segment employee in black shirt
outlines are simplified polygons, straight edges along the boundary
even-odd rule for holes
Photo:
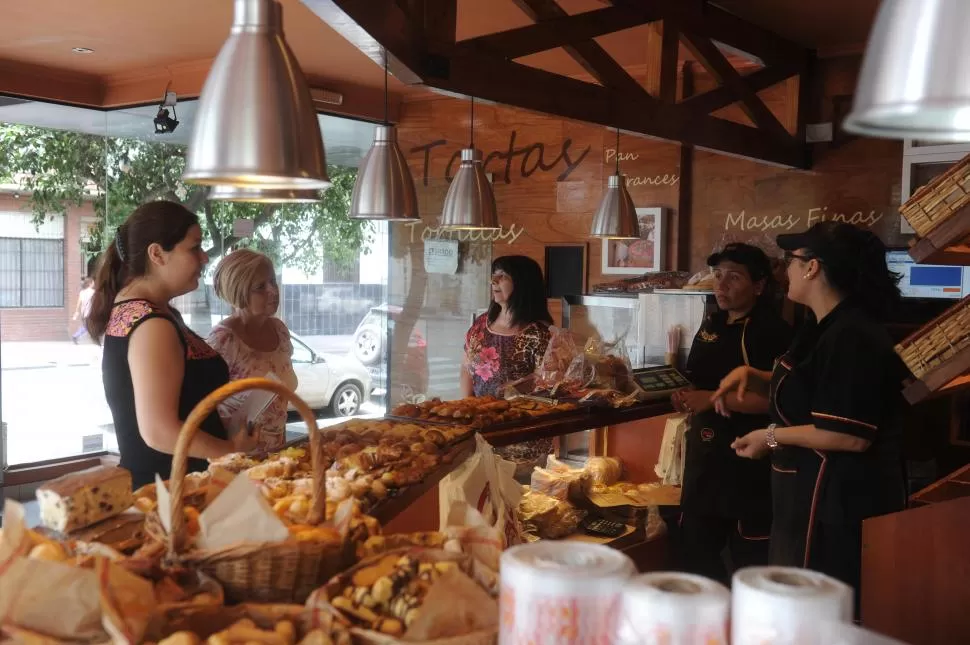
[[[729,577],[721,554],[727,546],[732,566],[739,567],[767,564],[771,516],[770,471],[767,463],[748,460],[736,455],[731,446],[736,439],[769,423],[767,395],[751,395],[743,401],[728,400],[729,413],[726,417],[714,410],[711,397],[723,378],[738,366],[748,365],[760,370],[769,370],[791,341],[790,329],[775,310],[770,262],[762,249],[746,244],[731,244],[707,259],[714,271],[715,295],[719,310],[706,319],[694,338],[685,372],[694,387],[674,395],[673,404],[678,411],[690,414],[683,488],[681,524],[683,567],[690,571],[726,582]]]
[[[774,564],[805,567],[831,574],[858,589],[861,575],[861,529],[863,519],[903,509],[905,497],[900,445],[901,382],[906,372],[884,327],[878,321],[899,300],[898,277],[887,269],[884,244],[872,233],[844,223],[829,222],[816,225],[803,234],[779,236],[778,241],[788,259],[789,297],[813,311],[815,322],[805,325],[771,374],[746,366],[728,376],[714,397],[721,402],[747,398],[744,394],[757,381],[770,381],[772,424],[741,437],[733,445],[738,455],[755,459],[771,453],[773,512],[771,560]]]

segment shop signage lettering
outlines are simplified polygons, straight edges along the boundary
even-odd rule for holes
[[[827,221],[843,222],[866,228],[871,228],[883,218],[884,213],[871,210],[867,213],[858,210],[852,213],[830,212],[828,207],[814,207],[807,210],[806,216],[790,214],[747,216],[744,210],[737,214],[729,213],[725,216],[724,226],[725,230],[737,229],[743,231],[761,231],[806,229],[820,222]]]
[[[483,166],[486,172],[495,172],[494,164],[496,160],[505,162],[501,177],[505,184],[511,183],[514,165],[518,161],[517,169],[519,177],[528,178],[538,170],[548,172],[564,165],[556,181],[563,181],[578,167],[591,150],[591,145],[578,152],[572,148],[572,141],[569,137],[562,141],[558,151],[554,156],[543,143],[534,143],[521,147],[516,147],[517,130],[510,133],[508,145],[505,149],[488,152],[484,157]],[[431,150],[448,143],[444,138],[409,149],[411,154],[423,153],[423,163],[422,182],[427,187],[429,178]],[[455,150],[451,156],[445,170],[445,179],[450,183],[460,161],[460,150]]]
[[[411,244],[419,240],[423,241],[438,240],[456,240],[462,242],[497,242],[504,241],[511,246],[526,230],[514,223],[508,228],[502,227],[495,230],[451,230],[438,227],[427,226],[420,222],[411,222],[404,225],[409,231]]]
[[[642,186],[673,186],[679,183],[679,174],[668,174],[649,176],[635,176],[627,175],[626,184],[629,187]],[[640,157],[639,153],[631,152],[625,153],[620,151],[619,156],[619,162],[628,162],[637,161]],[[606,148],[604,163],[608,165],[616,163],[617,156],[617,152],[615,148]]]

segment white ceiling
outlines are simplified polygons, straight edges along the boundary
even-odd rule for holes
[[[179,102],[175,109],[179,125],[172,134],[155,134],[153,121],[159,106],[153,105],[110,111],[103,111],[0,96],[0,123],[10,123],[81,132],[98,135],[125,138],[136,138],[154,142],[189,145],[198,101]],[[357,167],[371,145],[375,126],[371,123],[326,115],[319,115],[319,121],[329,164]]]

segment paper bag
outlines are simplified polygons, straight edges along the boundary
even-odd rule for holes
[[[658,461],[654,472],[661,480],[664,485],[682,486],[683,476],[685,462],[686,442],[686,434],[688,426],[687,417],[683,415],[672,415],[667,418]]]
[[[464,503],[480,512],[488,525],[498,530],[503,539],[503,548],[522,542],[521,529],[515,512],[522,494],[521,489],[514,479],[515,464],[496,456],[487,441],[480,435],[476,435],[476,450],[461,466],[441,480],[439,487],[439,527],[447,526],[452,507],[456,502]]]
[[[107,641],[124,644],[140,642],[155,604],[153,588],[150,582],[132,574],[103,557],[95,556],[94,569],[76,567],[65,563],[31,559],[25,556],[25,550],[33,541],[24,522],[23,506],[8,499],[5,505],[3,538],[0,542],[0,624],[67,641]]]

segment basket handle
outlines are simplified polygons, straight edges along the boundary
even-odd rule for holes
[[[188,465],[188,450],[203,421],[225,400],[234,395],[247,390],[267,390],[293,404],[309,429],[313,486],[309,524],[316,524],[325,518],[326,500],[326,470],[329,466],[322,452],[322,441],[314,414],[306,402],[284,385],[276,381],[263,378],[247,378],[231,382],[215,390],[198,403],[186,419],[180,431],[174,451],[170,481],[171,511],[168,551],[173,556],[177,554],[184,541],[183,487]]]

